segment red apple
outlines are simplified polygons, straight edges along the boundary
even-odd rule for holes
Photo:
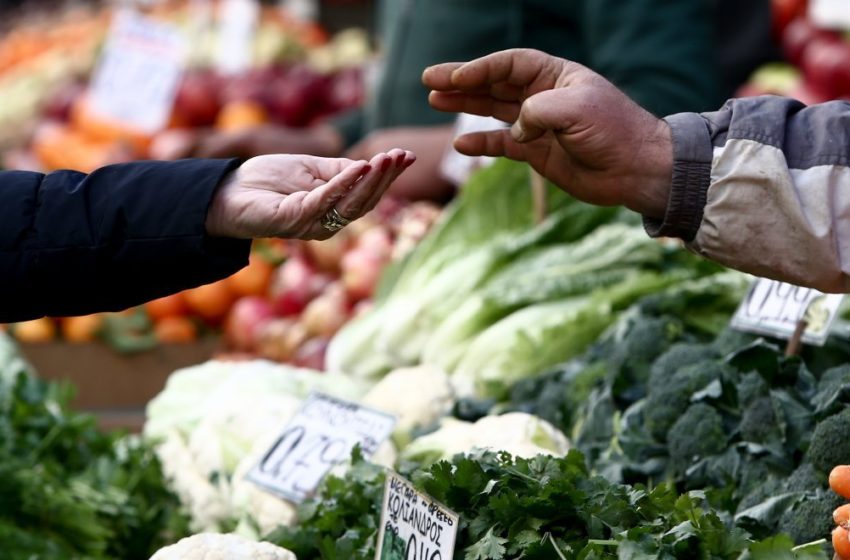
[[[356,247],[357,251],[364,251],[370,253],[385,262],[390,258],[393,247],[393,241],[391,233],[386,227],[378,225],[365,231],[357,238]]]
[[[274,272],[271,282],[270,292],[275,312],[282,316],[287,316],[300,314],[310,301],[320,294],[331,281],[327,275],[319,273],[303,256],[297,255],[291,257]]]
[[[782,37],[782,49],[785,57],[790,63],[800,66],[803,60],[805,52],[813,41],[817,39],[838,41],[839,37],[835,33],[817,28],[811,22],[804,18],[797,18],[788,25],[785,30]]]
[[[331,114],[355,108],[362,105],[364,98],[364,88],[362,70],[358,68],[345,68],[336,73],[331,79],[327,94],[326,103],[326,112]]]
[[[802,65],[807,82],[814,90],[821,92],[828,98],[833,98],[843,95],[850,94],[850,43],[829,39],[815,39],[806,49],[803,55]]]
[[[253,295],[239,299],[232,307],[225,322],[225,338],[232,348],[243,351],[253,351],[257,348],[260,330],[273,318],[272,306],[264,299]]]
[[[274,319],[262,325],[264,326],[259,330],[256,350],[259,355],[266,359],[283,362],[290,360],[294,353],[295,349],[291,347],[289,341],[290,337],[290,333],[295,327],[296,321],[292,319]]]
[[[305,65],[295,65],[284,74],[276,77],[269,86],[267,94],[267,103],[272,115],[278,122],[291,127],[303,127],[309,124],[325,104],[329,85],[328,78],[316,72]]]
[[[368,250],[356,249],[346,254],[342,262],[342,282],[350,298],[354,301],[358,301],[371,297],[379,281],[386,260],[380,256]]]
[[[333,283],[320,295],[308,304],[301,317],[304,326],[312,336],[332,337],[348,320],[351,310],[345,288],[339,283]]]
[[[774,37],[778,38],[783,36],[783,32],[794,19],[801,17],[805,17],[807,5],[807,0],[771,0],[771,6]]]
[[[217,81],[214,75],[208,71],[191,71],[184,76],[176,95],[174,106],[175,119],[180,123],[186,126],[195,127],[209,126],[213,124],[221,106],[219,98],[219,90]]]
[[[310,339],[303,343],[296,352],[293,358],[293,362],[296,366],[321,371],[325,370],[325,358],[329,341],[327,338],[320,337]]]
[[[312,240],[304,243],[305,251],[311,263],[315,264],[318,269],[333,275],[338,275],[340,268],[341,260],[346,251],[351,246],[351,232],[347,228],[342,230],[332,237],[323,241]]]

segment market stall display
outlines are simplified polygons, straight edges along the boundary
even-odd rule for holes
[[[798,352],[784,341],[731,330],[729,324],[752,279],[689,254],[678,242],[650,240],[634,214],[583,204],[540,182],[524,164],[500,160],[475,174],[446,207],[386,199],[375,211],[326,242],[255,241],[249,266],[232,277],[118,313],[34,321],[7,326],[10,335],[25,345],[58,340],[85,345],[102,339],[121,352],[143,354],[157,347],[213,340],[203,359],[172,372],[147,404],[139,435],[97,430],[93,418],[70,409],[70,386],[40,379],[6,335],[0,332],[0,547],[9,559],[250,558],[324,560],[391,558],[437,559],[422,542],[400,543],[381,521],[388,468],[457,517],[455,560],[590,559],[850,560],[850,365],[847,329],[836,328],[823,347],[805,346]],[[265,9],[254,42],[258,65],[241,73],[225,74],[209,69],[213,38],[198,39],[192,65],[178,89],[168,134],[182,127],[232,129],[271,121],[301,127],[362,102],[365,41],[356,32],[328,41],[316,26],[293,23]],[[395,420],[380,439],[327,460],[329,473],[298,502],[250,476],[285,441],[294,449],[306,439],[307,427],[292,442],[281,435],[318,394],[352,411],[361,407]],[[61,88],[28,114],[39,121],[29,145],[6,158],[44,168],[87,167],[152,155],[149,149],[169,136],[139,136],[92,117],[85,107],[87,76]],[[762,70],[743,91],[795,94],[809,101],[850,95],[848,44],[838,33],[813,27],[802,2],[776,0],[776,28],[790,60],[803,69]],[[26,45],[36,26],[0,42],[0,97],[7,76],[57,49],[71,49],[91,67],[97,42],[73,44],[71,26],[39,48]],[[187,25],[185,5],[151,12],[153,16]],[[105,34],[109,18],[92,12],[81,19]],[[395,514],[428,524],[401,508]],[[311,445],[324,458],[329,446]]]

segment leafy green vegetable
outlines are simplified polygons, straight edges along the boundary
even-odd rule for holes
[[[158,460],[148,444],[116,434],[104,434],[97,429],[93,417],[72,412],[67,406],[72,394],[67,386],[46,383],[23,371],[0,379],[0,537],[4,558],[146,559],[162,545],[185,535],[187,526],[176,499],[166,487]]]

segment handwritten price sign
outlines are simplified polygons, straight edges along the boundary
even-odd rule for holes
[[[332,467],[348,459],[354,447],[359,444],[367,457],[373,454],[390,435],[396,423],[395,417],[356,404],[320,394],[313,394],[305,402],[300,410],[255,467],[247,475],[248,479],[269,491],[298,504],[313,493],[321,481]]]
[[[93,78],[91,92],[92,109],[103,116],[146,133],[152,133],[161,130],[168,122],[184,67],[187,50],[186,40],[178,30],[172,26],[148,18],[130,10],[117,12],[103,53]]]
[[[459,523],[459,516],[425,494],[417,490],[406,480],[393,472],[388,472],[386,479],[377,549],[375,560],[451,560],[454,556],[454,550]]]
[[[815,290],[767,279],[758,279],[753,284],[732,319],[732,325],[735,329],[787,339],[792,337],[800,321],[805,320],[807,325],[802,337],[803,342],[815,345],[823,345],[843,298],[841,294],[824,294]]]

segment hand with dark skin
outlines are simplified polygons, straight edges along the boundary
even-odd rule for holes
[[[214,194],[206,219],[206,230],[210,236],[241,238],[274,237],[323,240],[334,234],[322,226],[321,219],[334,207],[342,217],[354,221],[372,210],[396,178],[416,160],[413,153],[397,148],[375,156],[369,161],[357,161],[341,158],[332,159],[303,155],[278,155],[258,156],[247,161],[225,178]]]
[[[504,156],[529,163],[539,172],[576,198],[598,205],[623,205],[648,217],[663,218],[667,205],[672,175],[673,155],[671,135],[668,125],[639,106],[604,78],[579,64],[529,49],[514,49],[497,53],[466,63],[446,63],[427,68],[423,75],[423,84],[432,90],[428,101],[437,110],[490,116],[512,124],[512,129],[468,134],[455,140],[456,150],[468,155]]]

